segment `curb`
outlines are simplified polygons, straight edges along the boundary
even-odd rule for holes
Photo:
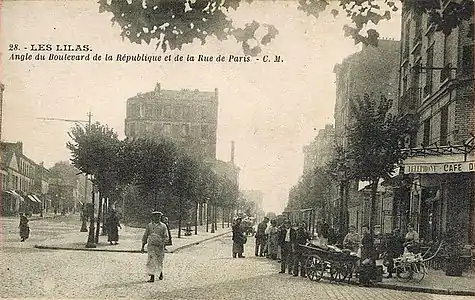
[[[378,282],[372,283],[369,287],[402,291],[414,292],[445,295],[468,296],[475,296],[475,291],[463,290],[458,290],[444,289],[425,287],[408,286],[392,284],[388,284]],[[342,283],[359,286],[359,282],[355,281],[345,281]],[[322,277],[325,279],[330,279],[330,277]],[[336,283],[333,280],[332,283]]]
[[[221,233],[217,235],[204,239],[200,241],[188,244],[178,247],[177,248],[173,250],[168,252],[169,253],[175,253],[182,250],[199,244],[213,239],[230,233],[233,231],[226,231],[228,232]]]
[[[103,252],[136,253],[141,253],[141,250],[114,249],[96,248],[75,248],[71,247],[53,246],[41,245],[35,244],[34,248],[46,250],[58,250],[81,251],[92,251]],[[230,233],[232,231],[226,231],[228,232],[221,233],[217,235],[195,242],[178,247],[176,249],[167,251],[166,253],[175,253],[182,250],[199,244],[210,240]]]
[[[375,283],[374,286],[379,288],[397,290],[402,291],[417,292],[435,294],[449,295],[468,296],[475,296],[475,291],[461,290],[442,289],[422,287],[404,286],[402,286],[391,284]]]

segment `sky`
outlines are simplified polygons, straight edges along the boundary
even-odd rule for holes
[[[65,145],[69,139],[67,132],[72,124],[65,122],[36,119],[44,117],[87,120],[87,112],[92,111],[92,119],[110,126],[124,138],[125,101],[140,92],[149,92],[159,81],[162,89],[172,90],[185,88],[212,91],[219,88],[219,100],[217,146],[217,159],[230,161],[231,140],[236,142],[235,162],[241,168],[240,189],[260,189],[264,194],[263,210],[279,213],[284,209],[290,187],[297,182],[303,168],[303,146],[311,141],[321,127],[334,122],[333,113],[335,101],[335,75],[332,68],[347,56],[359,50],[360,46],[344,36],[341,27],[349,21],[343,16],[334,19],[328,12],[317,19],[297,10],[297,1],[256,1],[251,4],[243,4],[231,17],[237,26],[254,21],[273,24],[279,31],[277,37],[263,49],[262,55],[280,55],[284,62],[264,64],[260,62],[240,63],[155,63],[20,61],[9,61],[9,43],[27,47],[34,43],[57,44],[89,44],[96,54],[137,54],[164,55],[153,46],[132,44],[120,37],[120,27],[111,23],[111,13],[99,13],[97,1],[3,1],[1,24],[1,55],[0,80],[5,86],[2,140],[11,142],[23,141],[24,154],[38,163],[43,162],[49,168],[56,162],[70,159],[70,154]],[[166,54],[242,55],[241,46],[232,39],[222,42],[209,37],[205,46],[198,42]],[[396,15],[392,20],[378,25],[381,36],[399,40],[400,16]]]

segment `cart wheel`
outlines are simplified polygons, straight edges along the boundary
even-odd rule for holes
[[[306,263],[307,276],[309,280],[316,281],[320,281],[323,276],[324,271],[325,267],[324,261],[319,257],[317,256],[311,256],[307,258]]]
[[[412,277],[413,276],[413,272],[410,266],[406,265],[400,265],[395,268],[395,269],[398,279],[402,280],[403,281],[409,281]]]
[[[422,262],[418,263],[416,263],[412,264],[413,273],[412,278],[417,282],[421,282],[424,278],[427,271],[426,270],[425,264]]]
[[[335,263],[331,265],[330,270],[331,281],[342,282],[349,276],[350,272],[350,268],[344,263]]]

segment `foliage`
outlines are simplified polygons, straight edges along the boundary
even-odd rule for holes
[[[225,178],[215,174],[209,165],[186,154],[174,144],[171,140],[162,138],[148,139],[143,138],[119,140],[116,133],[106,126],[96,123],[87,128],[76,125],[69,134],[72,140],[66,144],[72,155],[71,162],[84,173],[94,175],[94,182],[105,197],[118,196],[122,191],[127,190],[129,203],[132,214],[139,218],[146,217],[150,210],[160,207],[167,210],[169,216],[185,217],[195,204],[206,201],[218,207],[232,207],[236,206],[238,187]],[[136,189],[129,189],[135,185]]]
[[[401,151],[402,146],[401,142],[414,128],[408,119],[401,119],[388,113],[393,101],[381,95],[380,102],[370,98],[366,93],[363,98],[356,102],[352,111],[353,113],[354,122],[349,130],[349,146],[347,152],[349,178],[364,181],[375,181],[378,179],[389,179],[393,172],[394,168],[405,158]]]
[[[109,12],[113,14],[112,23],[118,23],[122,30],[121,36],[128,39],[133,43],[145,43],[150,44],[153,40],[157,42],[157,48],[161,47],[163,51],[181,49],[184,44],[192,43],[197,39],[204,45],[208,36],[213,36],[222,41],[231,36],[235,38],[236,42],[241,43],[244,54],[255,56],[261,52],[261,45],[269,44],[278,34],[278,30],[271,24],[261,24],[254,20],[246,24],[244,28],[235,27],[230,16],[231,10],[236,10],[244,1],[250,3],[256,0],[99,0],[99,12]],[[376,25],[381,21],[391,19],[392,13],[399,10],[401,2],[389,0],[380,1],[368,0],[337,0],[339,9],[331,8],[330,0],[298,0],[298,9],[316,18],[322,13],[329,11],[335,17],[342,11],[348,18],[352,25],[345,25],[343,29],[346,35],[354,39],[358,43],[377,45],[379,34],[376,30],[372,29],[367,30],[366,34],[362,33],[368,24],[372,23]],[[418,0],[406,0],[405,4],[409,9],[415,8],[430,15],[430,22],[434,24],[436,29],[449,32],[459,24],[461,20],[466,20],[473,16],[473,0],[461,0],[461,3],[454,3],[442,11],[439,0],[422,1]],[[259,28],[264,28],[267,32],[263,37],[257,37],[256,33]]]
[[[289,200],[286,210],[291,210],[313,208],[317,208],[324,209],[326,205],[330,200],[331,194],[331,182],[327,170],[318,167],[304,174],[298,184],[290,189]]]
[[[118,155],[121,142],[118,138],[117,133],[107,127],[99,123],[95,123],[85,128],[77,124],[69,134],[73,142],[67,142],[67,147],[71,152],[72,156],[71,160],[72,164],[85,174],[94,175],[94,182],[98,187],[101,192],[106,193],[117,185],[121,171],[117,168],[119,159]]]
[[[348,140],[349,145],[346,153],[348,168],[348,179],[352,179],[362,181],[369,181],[371,185],[371,229],[376,222],[376,197],[377,189],[380,179],[386,179],[390,178],[395,168],[405,158],[401,151],[404,137],[410,134],[415,126],[406,118],[398,118],[389,113],[393,101],[383,96],[377,101],[366,94],[362,99],[356,99],[352,112],[353,122],[350,124]]]

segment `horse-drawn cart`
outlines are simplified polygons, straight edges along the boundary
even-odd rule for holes
[[[356,268],[359,257],[355,254],[346,249],[342,250],[331,246],[319,246],[311,244],[309,245],[299,245],[303,251],[304,255],[307,257],[305,266],[307,273],[307,278],[313,281],[320,281],[326,273],[330,275],[330,281],[343,282],[345,279],[349,281]]]

